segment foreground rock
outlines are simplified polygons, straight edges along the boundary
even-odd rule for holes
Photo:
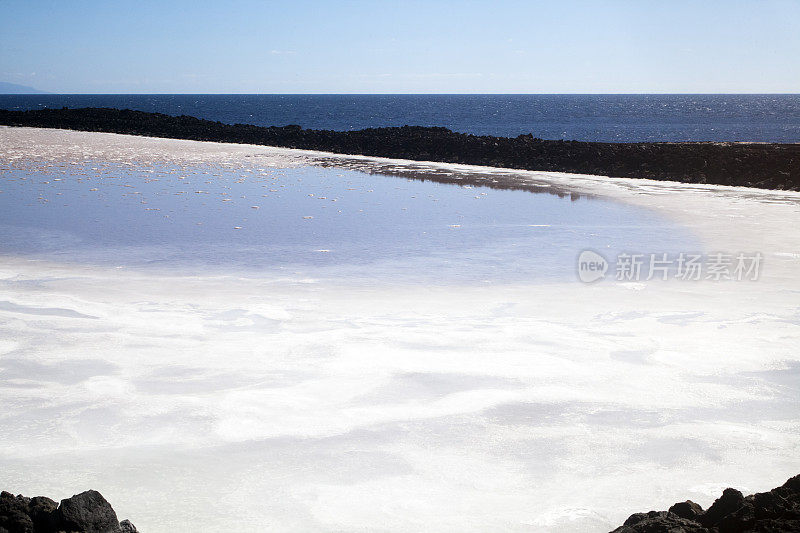
[[[779,533],[800,532],[800,474],[790,479],[782,486],[765,493],[759,493],[745,497],[738,490],[729,488],[705,511],[696,503],[689,501],[674,504],[668,511],[638,513],[630,516],[621,527],[616,529],[611,533],[721,533],[762,532]]]
[[[19,495],[15,496],[5,491],[0,493],[0,533],[137,533],[137,529],[127,520],[119,522],[115,512],[111,506],[99,492],[90,490],[60,501],[60,505],[48,498],[40,497],[29,498]]]
[[[356,131],[305,130],[299,126],[264,127],[242,124],[231,125],[187,116],[175,117],[157,113],[99,108],[69,109],[65,108],[22,111],[0,110],[0,124],[116,133],[195,140],[264,145],[383,157],[500,167],[518,169],[588,174],[777,189],[800,190],[800,144],[691,142],[685,143],[610,143],[545,140],[527,134],[512,138],[461,134],[439,127],[421,127],[411,126],[367,129]]]

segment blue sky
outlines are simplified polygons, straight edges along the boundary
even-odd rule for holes
[[[800,92],[800,0],[659,1],[631,0],[529,2],[503,1],[273,1],[80,1],[0,0],[0,80],[54,92],[77,93],[637,93]]]

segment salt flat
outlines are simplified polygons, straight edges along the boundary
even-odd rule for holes
[[[630,252],[694,251],[763,254],[757,281],[607,280],[587,285],[577,280],[574,261],[563,265],[564,275],[525,278],[512,273],[528,266],[523,253],[498,277],[460,275],[506,255],[517,240],[491,254],[458,256],[465,270],[426,252],[342,268],[334,246],[322,266],[226,264],[204,269],[144,264],[141,258],[181,243],[58,248],[75,232],[44,223],[29,233],[34,250],[6,231],[0,241],[0,489],[61,498],[94,487],[143,531],[176,531],[201,522],[207,531],[410,531],[606,531],[635,511],[663,508],[687,497],[707,506],[726,485],[749,491],[769,490],[800,470],[800,356],[796,350],[800,336],[800,194],[792,193],[394,161],[259,147],[24,128],[0,128],[0,196],[27,190],[10,180],[30,178],[31,204],[45,216],[63,179],[71,184],[62,194],[111,196],[110,177],[123,166],[131,171],[127,182],[151,193],[141,210],[156,204],[167,183],[209,170],[207,189],[230,177],[287,170],[313,169],[446,179],[474,187],[442,189],[451,206],[473,198],[466,220],[486,204],[473,196],[505,194],[477,184],[520,185],[615,205],[650,218],[643,227],[569,228],[576,241],[562,238],[556,248],[575,258],[588,239],[611,243],[613,254],[630,239]],[[453,240],[445,232],[472,231],[469,223],[432,218],[444,235],[437,243],[463,242],[475,254],[489,246],[485,240]],[[230,225],[231,236],[251,230],[256,214]],[[233,188],[230,202],[252,210],[253,198],[238,198]],[[48,254],[36,254],[48,234],[55,243]],[[144,183],[150,170],[161,181],[150,191]],[[416,216],[444,208],[430,200]],[[553,254],[552,269],[567,255]],[[4,212],[0,224],[15,226]]]

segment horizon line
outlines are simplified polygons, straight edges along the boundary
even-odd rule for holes
[[[800,96],[800,92],[560,92],[467,92],[362,92],[214,92],[122,92],[118,93],[110,92],[42,92],[31,93],[0,93],[0,96],[137,96],[231,96],[239,95],[244,96],[563,96],[567,95],[580,96],[614,96],[689,95],[712,96],[749,95]]]

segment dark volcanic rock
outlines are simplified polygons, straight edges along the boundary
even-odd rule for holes
[[[737,490],[729,488],[704,513],[700,506],[690,501],[677,503],[671,507],[669,511],[638,513],[630,516],[621,527],[615,529],[613,533],[742,533],[746,532],[775,533],[800,533],[800,476],[795,476],[787,481],[784,485],[764,493],[759,493],[745,497]]]
[[[699,517],[699,522],[705,526],[709,527],[718,525],[724,517],[737,511],[742,507],[744,501],[744,497],[740,491],[732,488],[728,488],[723,491],[722,496],[715,501],[703,515]]]
[[[137,528],[127,519],[120,522],[120,528],[122,532],[123,533],[138,533],[138,532]]]
[[[675,504],[669,508],[668,512],[672,513],[684,519],[693,520],[697,519],[703,512],[702,507],[698,504],[689,500]]]
[[[57,511],[60,526],[67,531],[74,531],[90,533],[118,533],[120,529],[120,524],[112,507],[98,491],[89,490],[62,501]]]
[[[119,523],[113,509],[100,493],[90,490],[61,501],[60,506],[47,497],[26,498],[20,495],[16,496],[7,492],[0,493],[0,533],[137,533],[137,529],[127,520]]]
[[[52,531],[57,529],[57,522],[55,512],[59,505],[54,501],[46,497],[38,496],[31,498],[28,507],[28,513],[34,525],[35,531]]]
[[[527,134],[513,138],[471,135],[453,132],[445,128],[410,126],[366,129],[357,131],[337,131],[304,129],[295,125],[280,127],[261,127],[244,124],[226,124],[191,117],[102,108],[67,109],[69,108],[21,111],[0,110],[0,124],[116,133],[221,142],[254,144],[324,151],[338,153],[502,167],[516,169],[564,172],[662,180],[780,189],[800,190],[800,144],[754,143],[611,143],[543,140]]]
[[[652,511],[648,513],[637,513],[633,515],[620,527],[615,529],[613,533],[705,533],[707,530],[695,522],[684,519],[670,512],[658,512]]]
[[[17,533],[34,533],[33,521],[28,514],[28,505],[31,500],[20,495],[16,496],[4,491],[0,493],[0,532]]]

